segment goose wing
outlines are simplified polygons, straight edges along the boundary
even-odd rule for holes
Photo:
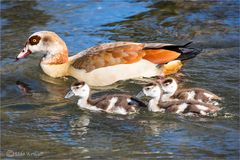
[[[145,59],[153,63],[158,64],[163,64],[178,59],[183,60],[192,58],[196,56],[196,55],[201,52],[187,47],[188,44],[184,45],[178,45],[159,43],[145,43],[123,42],[117,42],[111,43],[101,44],[94,47],[89,48],[70,58],[72,62],[73,67],[77,69],[84,69],[88,72],[98,68],[116,65],[121,64],[129,64],[137,62],[141,60],[141,59]]]

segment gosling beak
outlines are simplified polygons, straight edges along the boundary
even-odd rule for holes
[[[161,94],[168,94],[172,92],[162,91],[163,93]]]
[[[136,98],[140,98],[144,96],[145,94],[144,95],[143,91],[140,91],[136,96]]]
[[[19,59],[22,59],[26,57],[32,53],[31,50],[30,51],[27,47],[27,44],[17,56],[16,59],[17,62]]]
[[[69,98],[75,95],[73,92],[73,91],[70,90],[65,96],[64,98]]]

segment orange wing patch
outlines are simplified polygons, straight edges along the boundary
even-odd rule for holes
[[[115,47],[103,50],[98,51],[97,53],[91,54],[86,55],[76,60],[73,65],[75,68],[79,68],[84,69],[88,72],[89,72],[95,69],[103,67],[111,66],[119,64],[130,64],[138,61],[142,59],[143,56],[145,56],[145,52],[142,52],[143,45],[135,44],[130,44],[132,45],[127,45]]]
[[[146,49],[148,50],[144,50],[145,54],[146,54],[143,58],[152,62],[152,63],[159,64],[167,63],[168,62],[174,60],[180,56],[180,53],[177,52],[164,49]]]
[[[129,64],[134,63],[139,61],[143,58],[156,64],[161,64],[169,62],[175,59],[181,55],[177,52],[164,49],[142,49],[144,48],[144,44],[126,44],[128,45],[117,46],[105,49],[100,49],[85,55],[77,59],[73,64],[74,68],[84,69],[88,72],[98,68],[116,65],[121,64]]]

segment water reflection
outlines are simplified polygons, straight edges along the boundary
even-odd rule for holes
[[[69,122],[71,129],[71,134],[74,136],[78,135],[79,137],[79,138],[86,134],[87,134],[88,128],[90,121],[90,120],[89,116],[85,115],[82,115],[82,116],[76,119],[72,120]]]
[[[239,20],[238,1],[221,2],[183,1],[117,1],[72,2],[66,0],[60,1],[9,1],[5,0],[1,2],[2,43],[0,71],[1,75],[1,149],[3,158],[7,158],[5,154],[7,150],[35,152],[34,151],[44,152],[41,158],[46,159],[75,159],[84,158],[101,159],[105,157],[135,159],[142,157],[146,158],[203,159],[207,157],[235,159],[239,158],[239,142],[235,140],[239,135]],[[145,42],[175,42],[181,44],[193,40],[197,48],[204,49],[202,54],[185,64],[183,72],[186,76],[182,78],[182,87],[204,87],[225,98],[222,104],[223,112],[229,112],[230,118],[225,114],[215,117],[204,118],[182,117],[174,115],[162,115],[149,113],[145,110],[138,114],[127,117],[92,112],[80,110],[76,104],[77,98],[67,102],[63,97],[68,90],[71,83],[75,79],[56,79],[46,76],[38,66],[40,57],[33,55],[27,59],[17,63],[13,63],[15,56],[22,47],[27,37],[36,30],[53,30],[60,34],[66,42],[72,54],[86,48],[104,42],[126,40]],[[93,88],[94,98],[106,94],[110,94],[118,92],[127,92],[131,94],[138,94],[145,82],[133,80],[128,80],[106,87]],[[30,159],[23,156],[17,158]],[[39,157],[29,157],[35,159]]]
[[[18,80],[14,83],[16,84],[8,85],[10,84],[5,85],[3,85],[8,87],[8,94],[10,91],[15,93],[16,96],[9,96],[1,100],[2,107],[6,107],[12,105],[13,101],[16,104],[33,104],[31,105],[38,104],[43,104],[41,105],[47,104],[51,104],[66,103],[67,101],[63,98],[66,93],[68,89],[64,83],[54,85],[50,83],[42,82],[39,85],[39,81],[30,81],[28,80],[25,82]],[[4,93],[3,91],[1,96],[8,96],[3,94],[5,94],[7,90],[6,89]]]
[[[20,81],[16,81],[16,84],[19,89],[23,95],[25,95],[30,94],[32,89],[30,88],[28,84],[25,83]]]

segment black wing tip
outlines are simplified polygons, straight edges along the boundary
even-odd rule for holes
[[[179,60],[183,61],[186,60],[191,59],[195,57],[202,52],[202,49],[198,49],[190,47],[190,46],[193,42],[194,41],[190,41],[188,42],[183,45],[177,45],[171,44],[173,45],[168,45],[160,47],[153,48],[147,47],[143,49],[165,49],[173,51],[180,53],[182,54],[176,59]],[[162,66],[160,65],[156,66],[158,67],[158,68]]]
[[[181,54],[177,59],[182,61],[194,58],[195,57],[203,51],[203,49],[195,48],[191,48],[189,45],[193,43],[192,41],[187,43],[181,47],[179,47],[179,52],[180,50]]]

